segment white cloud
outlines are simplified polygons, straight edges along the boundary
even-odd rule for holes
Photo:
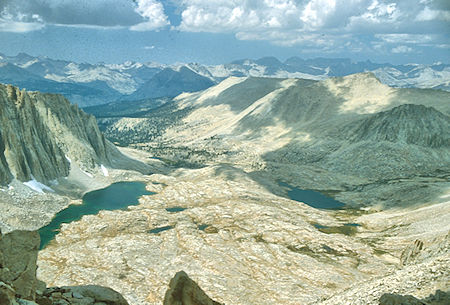
[[[240,40],[262,40],[284,46],[298,46],[322,51],[345,50],[355,52],[359,50],[382,50],[387,53],[399,45],[419,44],[442,45],[449,43],[450,25],[450,0],[444,0],[94,0],[0,0],[0,31],[24,32],[39,29],[48,24],[63,26],[82,27],[101,29],[127,28],[134,31],[152,31],[167,27],[171,24],[163,6],[169,3],[172,8],[170,12],[180,15],[181,20],[180,24],[172,24],[171,29],[188,32],[232,33]]]
[[[204,0],[182,0],[182,4],[184,8],[181,15],[182,19],[181,23],[178,29],[186,31],[199,32],[239,32],[243,31],[258,32],[265,30],[293,28],[301,26],[302,22],[299,17],[301,11],[294,0],[266,0],[262,1],[244,0],[212,0],[208,1]]]
[[[305,6],[303,10],[300,18],[305,24],[309,28],[317,28],[323,26],[328,16],[333,13],[336,9],[336,0],[312,0]]]
[[[413,49],[410,47],[402,45],[396,47],[391,49],[391,52],[394,53],[409,53],[413,52]]]
[[[449,11],[439,10],[435,10],[428,8],[430,7],[425,7],[416,17],[415,21],[430,21],[435,20],[450,21],[450,13]]]
[[[35,14],[29,21],[26,20],[24,15],[20,14],[15,16],[6,12],[0,12],[0,31],[5,32],[10,32],[21,33],[39,30],[44,27],[42,20],[39,15]]]
[[[64,26],[105,29],[129,28],[142,31],[153,30],[166,26],[169,22],[164,12],[164,8],[160,1],[154,0],[53,0],[0,0],[0,30],[5,31],[14,31],[18,30],[26,32],[38,28],[39,23],[42,26],[48,24]],[[14,16],[14,18],[6,18],[3,16]]]
[[[375,37],[380,39],[388,43],[392,43],[399,44],[397,43],[408,44],[412,44],[425,43],[430,42],[436,39],[436,35],[428,34],[407,34],[404,33],[400,34],[376,34]]]
[[[431,43],[430,36],[441,28],[450,13],[445,10],[445,0],[259,0],[173,0],[181,7],[181,24],[174,28],[178,30],[193,32],[234,33],[239,40],[266,40],[279,45],[310,45],[312,41],[315,46],[323,46],[338,45],[343,39],[343,35],[365,35],[370,38],[376,35],[384,35],[381,43],[389,43],[388,39],[403,38],[386,35],[408,35],[405,43],[409,43],[414,35],[420,35],[421,42],[425,41]],[[352,43],[351,48],[355,50],[362,48]],[[422,22],[433,20],[424,27]],[[372,48],[371,42],[366,42],[366,46]],[[428,6],[433,8],[427,10]]]
[[[131,30],[138,31],[144,31],[153,30],[167,26],[169,24],[167,15],[164,13],[164,9],[163,5],[159,2],[154,0],[135,0],[137,4],[136,12],[146,19],[146,21],[130,27]]]

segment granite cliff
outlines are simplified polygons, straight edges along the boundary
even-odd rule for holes
[[[0,137],[0,184],[7,184],[14,178],[25,182],[33,179],[45,183],[58,178],[68,176],[71,161],[75,162],[79,167],[87,171],[101,164],[110,165],[111,156],[114,152],[114,147],[108,143],[100,132],[93,117],[83,112],[60,95],[46,94],[35,92],[28,92],[9,85],[8,86],[0,85],[0,120],[1,124]]]

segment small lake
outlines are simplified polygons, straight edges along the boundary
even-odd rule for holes
[[[181,212],[185,210],[186,210],[186,208],[180,207],[177,206],[177,207],[166,208],[165,210],[171,213],[176,213]]]
[[[335,233],[342,234],[350,236],[354,235],[358,232],[357,228],[362,226],[360,224],[354,223],[346,223],[340,226],[327,226],[316,223],[312,223],[313,226],[320,231],[324,233],[331,234]]]
[[[68,223],[79,220],[81,219],[83,215],[94,215],[103,210],[111,210],[126,209],[129,205],[138,205],[138,199],[143,195],[151,195],[156,193],[146,190],[146,184],[142,182],[119,182],[113,184],[106,188],[90,192],[85,194],[82,199],[83,201],[81,205],[71,205],[58,213],[55,216],[49,224],[39,229],[39,232],[41,239],[40,249],[43,249],[59,232],[60,227],[62,223]]]
[[[289,198],[296,201],[303,202],[308,205],[315,208],[322,209],[341,209],[345,207],[345,204],[332,198],[325,195],[319,192],[311,190],[304,190],[290,185],[281,181],[277,181],[280,186],[288,189],[287,193]]]

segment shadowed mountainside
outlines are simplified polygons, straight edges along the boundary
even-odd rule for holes
[[[0,84],[0,121],[1,125],[0,136],[0,184],[7,184],[14,178],[23,181],[35,180],[45,183],[58,178],[68,176],[72,161],[85,171],[89,171],[103,164],[107,166],[119,166],[125,158],[103,135],[99,130],[95,118],[85,113],[60,95],[46,94],[25,91],[9,85],[5,86]],[[129,166],[134,167],[130,162]]]

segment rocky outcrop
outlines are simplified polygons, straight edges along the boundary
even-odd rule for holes
[[[427,305],[418,299],[410,295],[403,295],[391,294],[387,293],[382,295],[379,301],[379,305]]]
[[[450,293],[447,293],[440,290],[437,290],[435,293],[424,299],[420,300],[410,295],[403,295],[386,293],[381,296],[379,300],[379,305],[445,305],[450,304]]]
[[[67,287],[58,287],[45,289],[45,284],[36,278],[36,263],[39,245],[40,241],[38,233],[34,231],[14,231],[4,235],[0,234],[0,305],[7,305],[29,304],[50,305],[54,304],[63,305],[92,305],[96,304],[117,305],[128,305],[128,302],[117,292],[110,288],[94,285]]]
[[[16,178],[21,181],[37,180],[44,183],[60,177],[68,175],[71,161],[76,162],[78,166],[85,170],[89,170],[100,164],[110,165],[110,154],[114,152],[115,148],[108,144],[98,128],[94,117],[86,114],[76,106],[72,105],[62,95],[45,94],[34,92],[28,92],[9,85],[5,86],[0,84],[0,184],[5,184]]]
[[[163,305],[222,305],[219,303],[214,301],[208,297],[205,293],[184,271],[179,271],[171,280],[169,284],[169,290],[166,292]]]

